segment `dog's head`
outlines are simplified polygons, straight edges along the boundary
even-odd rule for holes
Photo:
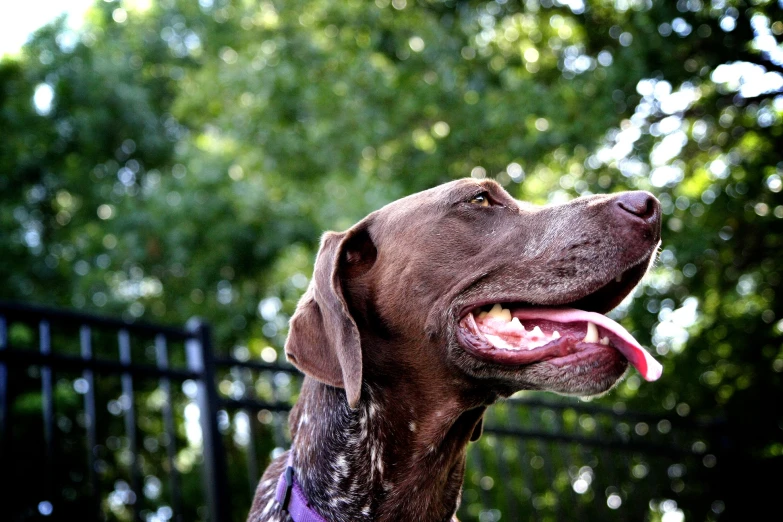
[[[324,234],[311,283],[292,318],[285,352],[290,360],[305,373],[329,385],[345,388],[350,405],[358,404],[363,376],[409,375],[417,369],[447,375],[463,385],[490,387],[505,395],[519,389],[547,390],[565,394],[592,395],[607,391],[622,377],[630,361],[648,381],[660,376],[660,365],[619,325],[602,315],[616,306],[637,285],[654,258],[660,241],[660,206],[652,195],[640,191],[582,197],[565,204],[538,207],[515,200],[493,181],[459,180],[396,201],[373,213],[346,232]]]

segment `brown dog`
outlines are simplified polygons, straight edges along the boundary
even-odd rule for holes
[[[286,352],[290,361],[306,374],[301,394],[289,418],[293,441],[292,452],[273,461],[261,479],[248,520],[252,522],[293,520],[442,522],[451,520],[459,503],[468,440],[478,439],[486,406],[519,390],[543,390],[582,396],[604,393],[622,377],[630,361],[648,381],[659,377],[661,368],[623,328],[601,314],[613,308],[637,285],[655,256],[660,239],[660,206],[652,195],[642,192],[589,196],[560,205],[537,207],[512,199],[495,181],[459,180],[398,200],[373,213],[345,233],[325,233],[316,261],[313,279],[291,320]]]

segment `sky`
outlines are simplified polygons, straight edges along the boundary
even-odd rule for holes
[[[75,28],[79,26],[84,14],[95,0],[0,0],[0,56],[17,53],[25,42],[33,32],[63,13],[67,13],[69,17],[69,25]]]

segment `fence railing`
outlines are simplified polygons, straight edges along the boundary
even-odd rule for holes
[[[217,522],[243,520],[264,465],[288,445],[287,414],[296,397],[301,377],[289,364],[244,360],[214,353],[209,325],[194,318],[181,329],[16,304],[0,303],[0,493],[8,520],[209,520]],[[623,520],[656,519],[673,510],[683,510],[699,519],[718,516],[722,507],[711,485],[721,458],[720,423],[625,412],[620,402],[614,407],[553,397],[530,396],[511,399],[488,410],[483,438],[471,447],[460,516],[462,520]]]

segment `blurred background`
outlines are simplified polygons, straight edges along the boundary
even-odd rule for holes
[[[321,231],[344,229],[392,199],[460,177],[494,178],[516,197],[542,205],[582,195],[633,189],[650,190],[661,200],[664,216],[661,258],[634,295],[611,314],[655,352],[665,368],[661,381],[643,384],[635,372],[607,396],[587,402],[529,394],[494,410],[489,432],[472,449],[460,517],[472,521],[575,519],[571,506],[581,506],[582,520],[744,520],[779,494],[779,479],[761,480],[783,465],[783,312],[780,289],[783,266],[783,0],[493,0],[100,0],[93,2],[31,2],[0,6],[0,301],[46,307],[180,327],[196,315],[211,324],[215,356],[269,364],[255,369],[228,367],[215,375],[221,397],[295,401],[299,378],[281,369],[288,319],[308,282]],[[38,327],[10,320],[0,340],[0,381],[6,449],[0,455],[0,497],[9,520],[84,518],[112,520],[194,520],[210,518],[201,488],[202,440],[192,423],[195,382],[185,375],[165,397],[157,380],[138,384],[132,405],[117,373],[88,382],[80,371],[48,373],[46,365],[13,365],[6,352],[39,349],[44,335]],[[219,430],[226,442],[232,518],[241,521],[250,505],[254,466],[262,470],[271,456],[286,446],[285,412],[264,408],[218,411]],[[89,388],[97,403],[98,439],[86,444],[83,398]],[[54,448],[50,493],[39,492],[46,441]],[[131,343],[133,361],[156,361],[155,343],[149,339]],[[517,421],[534,417],[538,439],[508,438]],[[79,354],[79,337],[54,334],[51,349]],[[138,434],[137,487],[132,484],[128,450]],[[165,403],[173,407],[172,433],[158,420]],[[47,374],[53,398],[50,432],[45,419]],[[116,340],[92,342],[117,359]],[[131,408],[138,424],[130,438],[125,413]],[[21,47],[32,19],[44,24]],[[95,505],[89,518],[80,500],[91,494]],[[175,489],[182,508],[171,508]]]

